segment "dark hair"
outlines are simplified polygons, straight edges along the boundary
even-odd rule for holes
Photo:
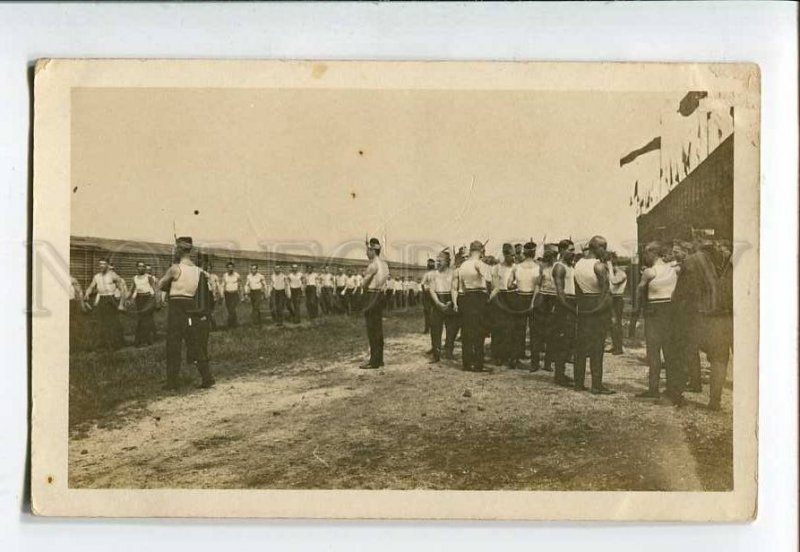
[[[570,247],[568,246],[575,245],[573,241],[569,239],[562,239],[558,244],[558,251],[561,252],[566,250]]]
[[[234,265],[234,263],[229,261],[226,265],[226,267],[233,267]]]

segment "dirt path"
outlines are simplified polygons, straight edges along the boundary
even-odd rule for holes
[[[151,401],[144,410],[118,407],[116,428],[94,427],[73,435],[70,444],[70,485],[74,487],[117,488],[372,488],[612,490],[720,490],[728,485],[728,475],[708,463],[730,439],[730,398],[727,392],[723,413],[708,413],[692,405],[683,409],[636,399],[633,394],[641,390],[646,374],[637,349],[619,357],[608,356],[607,381],[619,393],[610,397],[598,397],[553,386],[550,373],[500,369],[491,374],[462,373],[454,361],[430,366],[422,353],[428,342],[423,334],[408,334],[387,340],[387,369],[360,371],[355,357],[307,362],[222,380],[215,387]],[[702,398],[688,394],[690,401]]]

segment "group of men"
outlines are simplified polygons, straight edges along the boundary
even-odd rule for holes
[[[158,282],[147,265],[140,262],[130,287],[105,260],[84,293],[74,278],[72,284],[73,309],[95,310],[108,343],[116,345],[123,341],[118,314],[129,300],[135,302],[138,316],[136,344],[152,343],[155,328],[151,313],[162,304],[168,304],[167,341],[167,387],[176,387],[182,346],[185,341],[189,358],[199,369],[203,386],[213,385],[207,354],[208,332],[212,329],[214,304],[222,300],[228,311],[228,326],[236,326],[236,306],[245,298],[250,301],[255,325],[262,323],[261,306],[267,297],[276,323],[282,326],[285,309],[293,322],[298,322],[302,299],[311,320],[322,314],[362,312],[365,317],[371,357],[361,368],[374,369],[384,365],[383,312],[389,307],[416,304],[420,295],[425,315],[425,331],[430,334],[430,362],[437,363],[443,358],[454,359],[455,343],[460,332],[462,369],[485,372],[485,341],[490,338],[489,361],[518,370],[529,357],[529,371],[553,371],[555,384],[584,392],[588,362],[593,395],[607,395],[615,393],[603,384],[603,353],[622,354],[622,316],[627,276],[602,236],[594,236],[579,253],[570,239],[545,245],[541,256],[537,258],[537,243],[503,244],[500,260],[486,255],[485,244],[475,240],[468,247],[441,250],[419,283],[407,278],[392,279],[378,239],[370,239],[365,246],[369,263],[363,275],[324,267],[320,274],[310,265],[303,273],[296,264],[286,270],[279,265],[268,280],[254,263],[243,281],[230,262],[223,276],[213,275],[206,260],[202,269],[192,262],[192,238],[178,238],[174,264]],[[659,399],[661,372],[666,371],[666,397],[678,406],[684,404],[684,391],[702,391],[699,351],[705,351],[711,365],[709,409],[719,409],[733,339],[731,246],[728,242],[701,239],[694,242],[648,243],[642,252],[643,271],[638,285],[635,318],[644,315],[648,365],[648,389],[638,396]],[[610,332],[613,347],[607,352],[604,344]],[[570,359],[574,370],[571,378],[565,372]]]
[[[573,241],[566,239],[556,245],[545,245],[542,257],[537,259],[537,244],[532,241],[517,246],[507,243],[502,246],[502,258],[498,260],[486,255],[484,244],[477,240],[457,252],[443,249],[422,281],[427,294],[427,304],[431,341],[431,362],[436,363],[442,358],[452,358],[457,334],[461,333],[463,370],[485,372],[485,340],[491,337],[490,358],[494,364],[519,369],[523,359],[530,358],[530,371],[553,371],[556,384],[585,391],[586,363],[591,367],[591,393],[602,395],[615,393],[603,384],[603,352],[611,321],[612,289],[621,296],[627,274],[610,262],[606,239],[596,235],[577,259]],[[573,379],[566,375],[566,363],[572,356],[574,365]],[[527,352],[530,341],[530,357]]]
[[[260,272],[257,264],[251,264],[249,272],[243,280],[232,263],[228,263],[226,272],[220,277],[212,274],[210,264],[203,267],[210,273],[215,300],[224,303],[227,313],[227,326],[231,328],[238,326],[237,307],[241,301],[249,301],[251,309],[251,319],[256,326],[262,323],[262,305],[267,302],[273,319],[278,326],[283,326],[286,313],[291,323],[300,323],[302,304],[310,320],[316,319],[321,315],[350,315],[361,311],[364,306],[365,293],[363,287],[364,275],[354,269],[334,268],[325,265],[319,273],[313,265],[307,265],[304,272],[295,264],[287,269],[277,264],[269,279]],[[385,304],[388,309],[416,306],[419,284],[410,277],[400,277],[396,279],[389,277],[384,284]]]
[[[518,369],[530,343],[530,371],[554,371],[555,384],[585,391],[587,361],[591,370],[591,392],[600,396],[615,393],[603,384],[603,353],[622,354],[622,323],[627,274],[602,236],[594,236],[579,253],[571,240],[545,245],[541,258],[536,257],[537,243],[503,244],[500,261],[486,255],[483,243],[477,241],[455,253],[454,249],[442,250],[423,279],[427,330],[431,339],[431,363],[452,357],[458,332],[462,339],[462,366],[465,370],[484,371],[484,340],[491,338],[489,358],[496,364]],[[638,395],[643,398],[660,398],[661,371],[667,371],[665,395],[676,407],[685,404],[684,391],[702,392],[699,350],[706,352],[711,368],[709,409],[718,410],[732,346],[732,271],[730,242],[699,240],[694,244],[680,241],[667,245],[653,241],[643,249],[644,270],[639,283],[633,321],[644,315],[648,366],[648,390]],[[566,364],[572,358],[573,378],[566,376]],[[608,351],[604,347],[609,332],[612,345]]]
[[[660,397],[660,375],[663,369],[666,373],[666,395],[677,405],[684,404],[683,391],[702,392],[699,350],[706,353],[711,369],[708,407],[712,410],[719,410],[733,343],[733,274],[731,244],[727,241],[702,238],[693,243],[678,241],[671,243],[651,242],[645,246],[643,253],[644,270],[638,288],[640,310],[644,312],[648,367],[648,388],[640,397],[656,399]]]

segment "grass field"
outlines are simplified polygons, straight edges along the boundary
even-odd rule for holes
[[[729,490],[732,486],[732,420],[729,388],[724,395],[722,412],[709,412],[700,407],[707,395],[687,394],[689,405],[681,410],[664,403],[633,398],[645,384],[644,349],[632,342],[625,356],[607,356],[607,382],[618,394],[602,398],[553,386],[551,373],[501,369],[489,374],[462,372],[457,361],[428,365],[420,310],[388,313],[385,322],[387,367],[366,372],[357,368],[367,351],[362,317],[333,317],[282,329],[245,327],[211,334],[210,353],[218,384],[210,391],[188,387],[175,395],[162,392],[164,342],[141,349],[128,348],[114,353],[75,352],[70,366],[70,486],[101,488],[317,488],[619,490]],[[186,379],[198,378],[185,368]]]

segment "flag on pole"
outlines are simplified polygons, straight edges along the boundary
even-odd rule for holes
[[[639,156],[652,151],[659,150],[661,147],[661,136],[652,139],[652,140],[642,147],[632,151],[620,159],[620,167],[635,160]]]

